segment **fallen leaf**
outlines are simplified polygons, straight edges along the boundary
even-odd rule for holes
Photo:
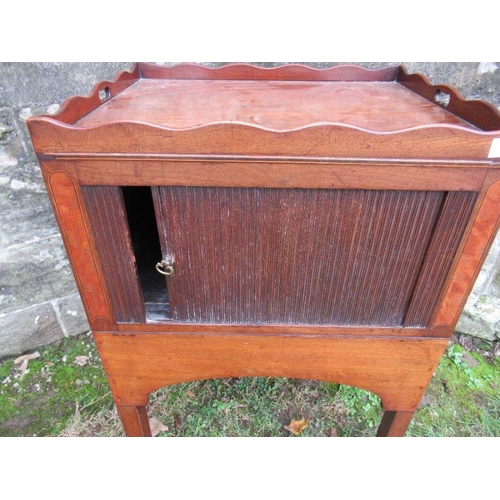
[[[21,364],[26,361],[28,361],[39,358],[40,356],[39,352],[37,351],[31,354],[23,355],[15,359],[14,362],[15,365]]]
[[[20,365],[16,368],[21,372],[19,380],[22,380],[25,374],[29,371],[28,368],[28,364],[30,360],[36,359],[40,357],[40,356],[39,352],[35,352],[30,354],[24,355],[19,357],[14,360],[14,365]]]
[[[168,431],[168,427],[163,424],[157,419],[153,416],[149,421],[152,436],[154,437],[158,435],[159,433],[164,431]]]
[[[28,366],[29,360],[27,359],[25,359],[18,368],[20,371],[21,372],[19,380],[23,380],[23,379],[25,375],[29,370],[28,371]]]
[[[303,419],[298,421],[296,420],[292,420],[289,426],[284,426],[285,429],[291,432],[295,435],[299,435],[302,430],[307,426],[307,419]]]
[[[18,368],[21,372],[21,374],[25,374],[23,373],[26,372],[28,366],[29,360],[27,359],[25,359]]]
[[[179,426],[181,421],[180,422],[180,417],[176,414],[174,414],[174,430],[176,434],[177,434]]]
[[[336,429],[337,428],[332,428],[331,431],[330,435],[332,436],[330,437],[338,437],[338,433]]]
[[[75,361],[75,363],[79,365],[80,366],[85,366],[87,363],[89,359],[89,357],[87,356],[76,356]]]

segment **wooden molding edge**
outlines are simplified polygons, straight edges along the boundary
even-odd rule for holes
[[[404,66],[400,66],[396,81],[405,87],[428,100],[439,105],[443,108],[484,131],[500,131],[500,113],[494,105],[483,100],[469,100],[464,98],[457,89],[448,85],[440,84],[432,84],[428,78],[420,73],[408,73]]]
[[[140,122],[121,121],[85,128],[63,123],[51,117],[42,117],[31,121],[30,130],[38,155],[53,156],[70,151],[74,153],[94,152],[109,153],[131,153],[128,137],[141,136],[141,142],[136,144],[134,153],[204,154],[237,155],[274,155],[330,157],[338,157],[401,158],[399,151],[405,151],[405,159],[435,159],[483,161],[487,159],[493,138],[500,137],[500,132],[485,132],[455,125],[426,125],[389,132],[378,132],[340,123],[319,123],[295,129],[274,130],[255,125],[221,122],[183,129],[173,129]],[[115,134],[123,140],[109,144],[107,140],[108,134]],[[293,135],[294,150],[290,150],[290,141]],[[231,141],[223,140],[230,135]]]
[[[47,119],[51,121],[72,125],[102,104],[104,102],[108,101],[138,80],[140,76],[137,62],[129,71],[125,70],[118,73],[112,81],[101,81],[95,84],[90,93],[86,96],[70,96],[62,103],[59,111],[53,115],[39,115],[31,117],[27,120],[28,129],[33,122],[39,121]]]
[[[338,65],[325,68],[316,68],[302,64],[286,64],[274,67],[263,67],[246,63],[233,63],[217,67],[208,67],[200,64],[188,63],[177,64],[172,66],[164,66],[148,63],[139,63],[141,78],[166,79],[203,79],[210,80],[215,79],[244,80],[248,79],[255,80],[326,81],[394,81],[398,72],[398,66],[388,66],[376,69],[365,68],[357,65]]]

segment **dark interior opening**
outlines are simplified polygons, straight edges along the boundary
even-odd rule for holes
[[[162,259],[162,253],[158,233],[152,195],[150,187],[143,187],[127,186],[122,189],[129,227],[135,257],[144,301],[147,321],[164,321],[170,319],[170,311],[167,287],[165,277],[157,272],[155,267]]]

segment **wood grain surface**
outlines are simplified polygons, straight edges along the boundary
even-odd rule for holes
[[[115,122],[140,122],[171,129],[185,129],[198,127],[211,123],[237,123],[258,126],[276,131],[291,130],[322,123],[339,123],[377,132],[390,132],[419,126],[435,124],[451,124],[475,129],[470,124],[395,82],[286,82],[215,80],[145,80],[139,81],[102,106],[76,123],[78,127],[93,127]]]
[[[373,392],[381,398],[385,410],[414,411],[447,344],[447,339],[393,339],[366,337],[333,336],[329,337],[273,335],[269,336],[182,334],[157,334],[139,333],[134,335],[96,332],[95,337],[117,404],[143,406],[147,404],[147,396],[154,390],[165,385],[212,378],[255,376],[271,376],[322,380],[356,386]]]
[[[154,189],[163,253],[175,259],[175,274],[167,279],[173,321],[208,323],[373,325],[427,327],[474,203],[475,194],[407,191],[235,189],[215,188],[173,188]]]
[[[117,322],[128,322],[145,323],[145,307],[140,285],[136,260],[132,245],[122,192],[120,188],[112,186],[87,186],[82,189],[83,197],[96,244],[96,248],[101,260],[104,278],[107,283],[114,315]]]

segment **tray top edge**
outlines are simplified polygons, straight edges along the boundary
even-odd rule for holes
[[[53,115],[38,115],[28,119],[28,128],[31,122],[41,121],[45,123],[58,124],[79,128],[78,122],[107,104],[129,87],[144,80],[241,80],[316,82],[388,82],[403,86],[409,91],[430,101],[435,106],[463,120],[465,129],[470,124],[483,132],[500,132],[500,114],[496,107],[485,101],[464,99],[456,89],[447,85],[434,85],[421,73],[408,73],[404,65],[396,65],[375,69],[370,69],[351,64],[342,64],[325,68],[317,68],[300,64],[289,64],[273,67],[263,67],[251,64],[233,63],[214,68],[192,63],[182,63],[171,66],[140,62],[134,64],[130,70],[124,70],[118,73],[114,80],[98,82],[87,97],[73,96],[64,101],[58,113]],[[442,96],[446,101],[440,101]]]
[[[171,79],[260,80],[316,81],[395,81],[400,69],[399,65],[391,65],[380,68],[372,69],[353,64],[343,64],[320,68],[298,63],[291,63],[273,67],[265,67],[247,63],[230,63],[215,67],[210,67],[197,63],[181,63],[170,66],[142,62],[138,64],[141,78],[152,79]]]

